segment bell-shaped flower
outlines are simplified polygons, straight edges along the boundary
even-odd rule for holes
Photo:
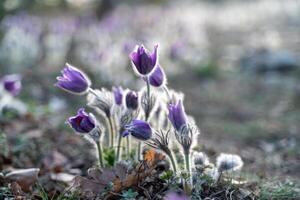
[[[3,77],[1,81],[3,85],[3,87],[6,91],[14,96],[18,95],[20,92],[22,88],[21,80],[21,76],[17,74],[10,74],[12,75],[7,75]]]
[[[155,66],[156,66],[158,58],[157,53],[158,45],[155,45],[154,47],[154,51],[151,53],[142,45],[138,46],[136,46],[136,49],[130,54],[130,58],[134,66],[135,70],[139,75],[144,76],[145,76],[151,73]]]
[[[163,68],[158,64],[153,71],[149,76],[149,81],[150,85],[152,85],[154,87],[160,87],[165,85],[166,83],[166,78]]]
[[[94,116],[90,113],[89,114],[84,111],[84,108],[80,108],[77,113],[77,115],[70,117],[67,122],[69,123],[69,124],[76,132],[81,133],[88,133],[92,131],[96,126],[96,120]]]
[[[152,134],[152,129],[149,124],[149,123],[145,122],[147,121],[142,120],[133,120],[131,123],[125,126],[125,130],[122,135],[125,137],[129,135],[129,134],[136,138],[140,140],[147,140],[151,138]]]
[[[175,129],[175,130],[179,132],[182,128],[183,127],[187,124],[187,119],[185,111],[181,100],[178,100],[177,103],[172,103],[168,105],[168,112],[169,110],[168,117],[169,119]]]
[[[61,76],[58,76],[57,78],[57,82],[55,85],[60,88],[72,93],[79,94],[84,94],[88,90],[91,85],[91,83],[88,77],[80,70],[72,66],[67,63],[64,68],[61,72]]]
[[[125,100],[126,106],[128,109],[135,110],[138,108],[139,104],[138,98],[138,94],[136,92],[132,91],[128,91],[126,95]]]

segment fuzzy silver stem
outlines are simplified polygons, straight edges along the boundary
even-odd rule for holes
[[[191,194],[192,186],[193,185],[192,182],[192,176],[190,166],[190,156],[189,151],[184,150],[186,151],[184,151],[185,165],[185,170],[187,171],[188,175],[188,180],[185,180],[184,186],[184,190],[187,195],[190,195]]]
[[[131,150],[130,143],[130,138],[128,135],[126,138],[126,151],[127,159],[130,159],[130,154]]]
[[[118,137],[117,155],[116,156],[117,161],[120,161],[121,156],[122,152],[121,153],[122,149],[121,147],[122,147],[121,143],[122,145],[122,131],[121,129]]]
[[[115,132],[114,129],[113,120],[111,116],[106,118],[108,118],[109,125],[110,139],[110,146],[113,147],[114,147],[115,134],[113,133]]]
[[[96,143],[97,148],[98,152],[98,158],[100,167],[103,168],[104,166],[103,162],[103,158],[102,154],[103,156],[101,142],[99,139]]]
[[[165,152],[168,156],[170,160],[175,174],[176,174],[177,170],[177,161],[176,163],[174,156],[172,151],[171,153],[171,149],[169,152]]]

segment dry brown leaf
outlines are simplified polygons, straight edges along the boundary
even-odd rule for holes
[[[37,168],[33,168],[29,169],[23,169],[15,170],[5,175],[5,179],[11,182],[17,182],[24,192],[29,192],[32,185],[37,181],[38,177],[39,169]]]
[[[102,184],[97,181],[89,179],[79,176],[78,176],[74,178],[74,182],[72,187],[73,187],[77,190],[78,190],[78,188],[82,195],[83,194],[91,192],[92,193],[97,194],[101,193],[105,189],[106,185]]]
[[[126,188],[130,188],[138,186],[139,182],[145,179],[153,174],[156,168],[158,163],[165,159],[165,156],[157,151],[152,150],[144,155],[144,160],[139,163],[130,173],[126,164],[118,163],[114,168],[110,169],[105,169],[101,170],[98,168],[91,168],[88,172],[90,179],[78,176],[74,180],[73,186],[81,192],[81,194],[91,192],[95,194],[102,192],[109,183],[113,183],[112,193],[119,193]]]

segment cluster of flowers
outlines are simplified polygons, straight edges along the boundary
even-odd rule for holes
[[[194,151],[193,148],[197,143],[197,138],[199,131],[192,117],[187,116],[183,104],[183,94],[170,90],[167,86],[167,80],[163,69],[158,62],[158,45],[154,46],[153,52],[149,52],[143,45],[137,45],[135,49],[130,55],[130,57],[134,71],[141,79],[145,81],[145,87],[138,92],[130,90],[124,90],[120,87],[113,87],[112,91],[105,89],[96,90],[91,88],[91,82],[85,73],[67,63],[57,80],[56,86],[67,91],[75,94],[87,96],[87,105],[91,107],[104,118],[106,122],[106,126],[96,119],[95,115],[85,112],[84,108],[80,108],[75,116],[70,117],[67,121],[72,128],[78,133],[88,138],[95,143],[98,149],[99,165],[104,168],[104,163],[102,153],[104,135],[106,136],[108,147],[115,149],[115,157],[118,162],[123,158],[129,159],[132,150],[136,152],[137,159],[139,160],[142,152],[143,145],[147,145],[163,152],[169,159],[174,172],[186,173],[187,177],[184,187],[186,193],[190,193],[193,183],[193,174],[192,169],[204,169],[210,165],[209,170],[203,170],[217,180],[223,171],[240,169],[243,163],[238,155],[221,154],[217,159],[217,166],[213,167],[204,153]],[[180,145],[184,159],[185,170],[178,169],[176,156],[174,156],[173,147]],[[137,148],[133,149],[131,142],[137,143]],[[108,131],[106,135],[104,127],[107,127]],[[126,143],[125,148],[123,148],[122,142]],[[122,141],[125,136],[127,141]],[[127,150],[122,154],[122,149]],[[130,138],[136,139],[131,141]]]

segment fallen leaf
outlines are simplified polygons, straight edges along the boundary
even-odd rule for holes
[[[36,182],[38,178],[38,174],[40,170],[37,168],[32,168],[30,169],[23,169],[15,170],[5,175],[5,179],[11,182],[17,182],[24,192],[29,192],[32,185]]]

